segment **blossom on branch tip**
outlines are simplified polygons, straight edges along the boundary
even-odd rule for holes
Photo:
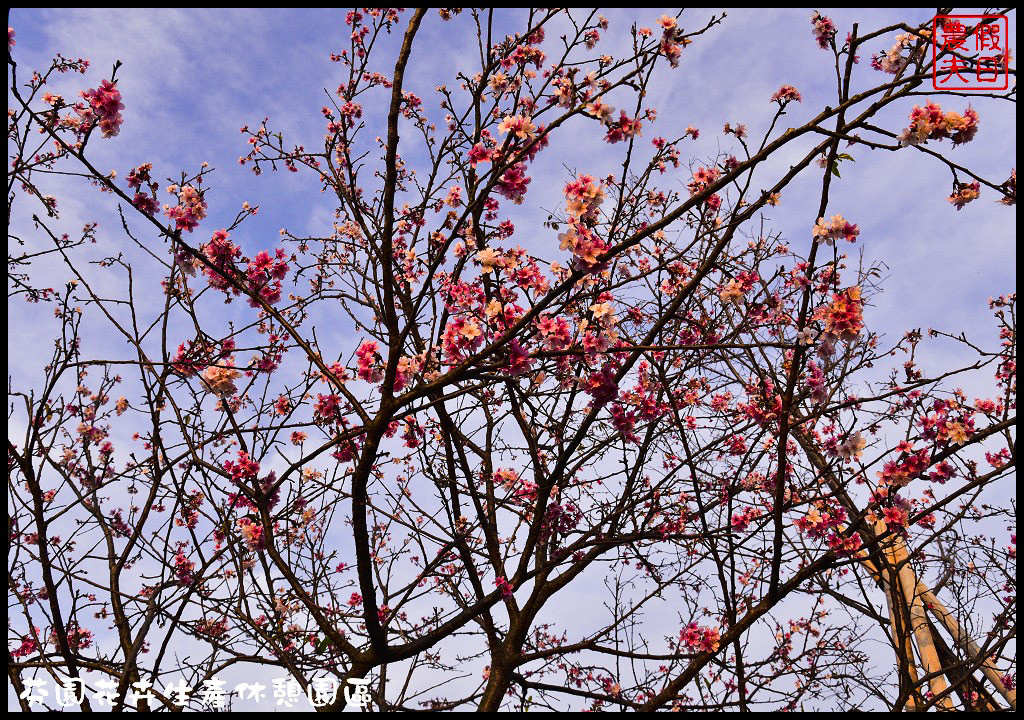
[[[818,11],[814,11],[811,16],[812,32],[818,44],[821,49],[828,49],[829,45],[833,40],[836,34],[836,28],[832,20],[825,16],[821,15]]]
[[[968,184],[961,184],[956,192],[951,194],[948,200],[959,211],[968,203],[980,197],[980,183],[975,182]]]
[[[381,364],[382,360],[379,350],[379,346],[376,342],[367,340],[362,342],[356,351],[356,355],[358,363],[357,368],[357,375],[363,380],[369,383],[374,384],[381,382],[384,377],[383,368]]]
[[[910,125],[899,136],[900,144],[904,146],[924,144],[927,140],[950,138],[954,146],[970,142],[977,133],[979,122],[979,115],[971,106],[967,107],[963,115],[951,111],[944,114],[939,104],[929,102],[923,107],[915,105],[910,114]]]
[[[112,137],[118,135],[123,119],[120,111],[124,109],[121,95],[114,82],[103,80],[98,88],[80,92],[81,97],[89,103],[89,117],[84,119],[95,119],[99,126],[104,137]]]
[[[212,393],[222,398],[228,397],[237,393],[235,382],[241,373],[234,368],[234,359],[229,356],[222,365],[211,365],[201,372],[202,379]]]
[[[829,222],[823,218],[819,218],[811,232],[815,242],[823,242],[828,245],[833,245],[834,240],[841,238],[854,243],[859,234],[859,229],[857,225],[849,223],[841,215],[835,214]]]
[[[784,84],[774,93],[770,99],[770,101],[777,102],[782,105],[790,101],[802,102],[802,95],[792,85]]]

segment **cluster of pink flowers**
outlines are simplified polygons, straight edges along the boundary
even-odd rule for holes
[[[607,244],[597,236],[587,221],[596,217],[597,210],[604,199],[604,191],[599,182],[590,175],[582,174],[565,186],[566,207],[570,222],[566,231],[559,234],[560,248],[572,252],[576,258],[589,265],[596,265],[598,256],[610,249]]]
[[[760,278],[756,272],[748,271],[741,271],[737,276],[721,287],[719,294],[719,298],[723,304],[739,304],[743,299],[746,293],[749,292]]]
[[[528,187],[532,179],[525,174],[526,166],[525,162],[520,162],[508,168],[502,175],[495,186],[498,193],[507,199],[511,200],[516,204],[522,204]]]
[[[887,73],[895,75],[902,71],[909,61],[911,57],[903,55],[903,51],[911,47],[914,36],[909,34],[897,34],[895,43],[888,52],[881,52],[872,58],[871,64],[874,69]]]
[[[226,618],[222,618],[218,620],[214,620],[203,618],[195,622],[195,633],[213,638],[221,638],[227,633],[228,627],[228,622]]]
[[[663,137],[657,137],[652,140],[652,144],[660,151],[656,159],[656,166],[662,175],[668,168],[668,163],[672,164],[673,168],[678,168],[680,164],[680,156],[678,147],[673,143],[668,143]],[[666,198],[663,193],[659,193],[653,196],[649,196],[652,205],[664,206]]]
[[[718,294],[721,302],[726,305],[738,305],[743,298],[744,294],[742,285],[737,279],[732,279],[722,287]]]
[[[411,383],[414,378],[416,373],[420,371],[422,363],[419,358],[409,357],[401,357],[398,362],[393,391],[397,393],[402,391]]]
[[[810,537],[819,539],[824,538],[830,529],[838,528],[846,519],[846,514],[842,507],[828,502],[819,500],[811,507],[804,516],[797,519],[795,524],[801,533],[807,533]]]
[[[806,380],[808,388],[811,392],[811,397],[812,401],[819,404],[823,402],[827,399],[827,390],[825,384],[825,378],[823,370],[813,359],[808,362],[809,375]]]
[[[849,435],[843,443],[838,446],[837,451],[837,456],[847,463],[860,458],[867,444],[867,441],[860,432],[856,432]]]
[[[255,501],[246,494],[241,492],[233,492],[228,494],[228,507],[232,509],[238,508],[258,510],[261,506],[269,510],[274,508],[280,500],[280,489],[274,487],[277,483],[276,473],[272,471],[262,478],[257,480],[259,464],[249,458],[248,454],[243,451],[239,453],[239,464],[229,462],[225,464],[224,469],[230,474],[232,483],[240,486],[244,480],[252,488],[252,492],[256,492]]]
[[[236,525],[245,543],[249,550],[258,552],[266,549],[265,538],[263,535],[263,527],[254,522],[249,517],[243,517],[236,520]]]
[[[250,296],[248,301],[251,307],[259,307],[258,298],[269,304],[273,304],[281,300],[282,280],[287,276],[289,259],[283,249],[278,248],[273,255],[266,251],[261,251],[251,261],[244,257],[240,248],[229,239],[229,233],[223,229],[215,231],[209,243],[201,245],[199,249],[210,263],[202,265],[202,272],[211,286],[224,292],[230,302],[230,294],[239,295],[242,291],[240,273],[236,266],[239,262],[248,262],[244,274],[247,288],[255,297]],[[188,268],[194,268],[187,255],[183,253]]]
[[[588,362],[594,363],[597,359],[599,354],[606,351],[618,342],[617,319],[614,315],[603,316],[599,317],[595,315],[595,322],[580,321],[580,330],[582,334],[582,343]],[[591,307],[591,313],[596,313],[594,307],[610,307],[609,303],[600,303]]]
[[[175,221],[177,229],[182,229],[193,232],[201,220],[206,217],[207,203],[199,192],[191,186],[184,186],[178,194],[179,205],[175,206],[165,205],[164,212],[167,217]],[[175,189],[172,185],[171,192]]]
[[[81,97],[89,103],[89,108],[79,113],[87,123],[91,124],[94,119],[98,124],[105,138],[116,136],[119,132],[123,119],[120,111],[124,109],[121,95],[114,82],[103,80],[98,88],[80,92]]]
[[[419,421],[414,418],[406,418],[404,421],[404,429],[400,436],[403,441],[404,446],[410,448],[414,448],[418,447],[424,434],[424,430]]]
[[[814,11],[811,16],[812,32],[818,44],[821,49],[827,49],[834,38],[836,34],[836,28],[832,20],[825,16],[821,15],[818,11]]]
[[[973,411],[969,409],[961,412],[957,403],[953,401],[936,400],[932,407],[932,412],[924,415],[920,418],[919,423],[922,428],[922,435],[925,439],[934,440],[941,443],[951,442],[960,445],[965,444],[975,429]]]
[[[365,434],[361,434],[354,438],[350,438],[337,449],[337,450],[330,455],[339,462],[348,462],[354,460],[365,438]],[[342,417],[342,427],[346,426],[347,421]]]
[[[519,376],[529,371],[533,363],[533,359],[530,354],[528,349],[516,340],[512,340],[507,347],[507,351],[506,362],[504,368],[509,375],[514,376]]]
[[[906,449],[901,459],[888,461],[883,466],[882,470],[878,472],[879,486],[876,490],[877,497],[887,497],[891,492],[899,489],[924,472],[929,464],[928,451],[923,449],[916,452],[910,452],[913,448],[908,444],[903,444]]]
[[[783,400],[770,379],[754,381],[746,388],[749,402],[737,402],[737,410],[762,427],[767,427],[778,420],[782,411]]]
[[[369,383],[376,384],[382,381],[384,376],[384,370],[378,344],[374,341],[362,341],[356,351],[357,363],[357,373],[360,378]]]
[[[223,468],[230,478],[233,483],[245,482],[250,484],[257,478],[260,468],[259,463],[251,459],[248,453],[244,451],[239,451],[236,462],[229,460],[224,463]]]
[[[849,223],[839,214],[835,214],[830,221],[826,221],[823,217],[818,219],[812,231],[815,242],[823,242],[827,245],[833,245],[835,239],[843,238],[849,242],[855,242],[859,234],[859,229],[857,225]]]
[[[499,590],[503,598],[508,598],[513,596],[514,592],[514,588],[506,578],[502,576],[495,579],[494,584]]]
[[[710,405],[711,409],[717,412],[729,412],[731,399],[731,394],[728,390],[724,392],[712,395]]]
[[[339,422],[342,416],[342,408],[340,395],[332,394],[328,395],[318,394],[313,407],[313,417],[316,422],[327,423],[334,423]]]
[[[980,182],[960,184],[957,190],[951,194],[948,200],[959,211],[968,203],[980,197]]]
[[[460,186],[456,185],[451,187],[444,201],[444,205],[451,207],[460,207],[463,203],[461,195],[462,189]]]
[[[776,93],[775,92],[769,100],[773,102],[778,102],[781,106],[790,101],[802,102],[802,96],[793,85],[783,84]]]
[[[73,622],[66,627],[66,635],[68,644],[71,650],[76,651],[86,649],[92,645],[93,633],[87,629],[80,627],[77,623]],[[56,645],[58,642],[58,637],[55,629],[49,633],[49,641]]]
[[[637,118],[630,118],[624,111],[620,111],[620,116],[618,120],[614,122],[608,123],[608,130],[604,140],[611,144],[626,140],[633,137],[640,136],[642,129],[642,122]]]
[[[182,502],[179,512],[179,517],[175,518],[175,525],[181,527],[193,529],[198,525],[199,517],[199,509],[202,505],[204,501],[204,495],[200,490],[185,497]]]
[[[281,296],[282,282],[288,271],[288,261],[284,249],[277,248],[273,257],[266,251],[261,251],[249,262],[245,272],[251,290],[257,293],[262,300],[269,304],[273,304],[279,301]],[[248,303],[254,307],[258,307],[258,303],[251,297]]]
[[[465,357],[465,352],[475,350],[483,341],[483,332],[478,322],[464,316],[460,316],[451,320],[445,329],[442,342],[444,353],[449,360],[454,363],[458,362]]]
[[[678,67],[679,59],[681,55],[681,50],[689,41],[681,37],[681,29],[677,27],[677,19],[667,15],[662,15],[658,22],[663,29],[663,33],[659,46],[660,52],[669,60],[671,67]]]
[[[228,358],[235,349],[235,341],[231,338],[226,338],[221,344],[221,348],[219,352],[212,346],[204,341],[191,341],[179,344],[177,351],[172,361],[174,371],[184,377],[190,377],[199,372],[208,365]]]
[[[174,570],[179,587],[186,587],[191,585],[195,582],[194,572],[195,564],[187,559],[183,548],[179,548],[174,559]]]
[[[403,117],[410,119],[414,118],[417,114],[422,104],[422,99],[410,92],[402,92],[402,103],[401,110]]]
[[[640,438],[635,433],[635,426],[637,419],[637,412],[619,403],[615,403],[610,410],[612,424],[616,431],[620,434],[624,441],[635,444],[640,444]]]
[[[709,168],[701,166],[694,172],[691,181],[686,185],[692,197],[698,194],[705,190],[719,178],[719,168]],[[716,212],[721,206],[721,197],[716,193],[707,198],[705,202],[707,209],[712,212]]]
[[[680,644],[687,648],[694,649],[700,652],[714,652],[718,650],[720,639],[720,635],[718,630],[713,628],[701,627],[695,622],[691,622],[687,627],[680,632],[679,639]]]
[[[477,143],[472,146],[468,154],[468,158],[472,167],[474,167],[481,162],[490,162],[491,157],[490,152],[483,143]]]
[[[586,377],[582,384],[583,390],[593,398],[594,407],[600,407],[615,399],[618,395],[619,390],[615,378],[617,367],[613,361],[605,364],[602,368]]]
[[[762,510],[753,506],[746,506],[741,513],[734,513],[730,521],[731,526],[734,531],[741,532],[746,531],[751,523],[763,515]]]
[[[567,213],[574,219],[583,219],[596,217],[597,210],[605,198],[605,193],[600,183],[593,177],[587,174],[581,174],[573,181],[566,185],[564,191],[567,201]]]
[[[274,404],[273,409],[275,415],[284,416],[288,414],[291,407],[290,402],[288,397],[284,395],[280,395]]]
[[[486,247],[477,254],[476,259],[480,263],[484,274],[489,273],[499,268],[505,268],[507,264],[506,259],[501,254],[490,247]]]
[[[520,481],[519,474],[514,470],[507,468],[497,468],[492,475],[492,479],[495,485],[507,490],[513,490],[518,486]]]
[[[211,286],[222,291],[239,294],[240,290],[232,285],[229,280],[235,273],[235,261],[242,256],[241,249],[229,239],[229,233],[223,229],[215,231],[209,243],[202,245],[200,249],[212,266],[204,265],[202,271]]]
[[[560,249],[570,251],[579,260],[588,265],[592,266],[598,264],[598,257],[609,249],[608,245],[592,231],[592,229],[581,223],[573,223],[566,231],[558,235],[560,242]]]
[[[33,654],[39,649],[39,645],[35,638],[31,635],[22,637],[20,646],[9,650],[10,655],[15,658],[25,657]],[[37,634],[39,629],[35,628]],[[10,43],[13,44],[13,39]]]
[[[622,395],[622,399],[629,402],[637,411],[639,419],[647,421],[658,419],[668,412],[670,404],[662,398],[662,387],[657,377],[651,370],[649,363],[643,361],[638,367],[637,373],[638,377],[635,385]]]
[[[583,108],[588,115],[601,121],[603,125],[608,126],[615,122],[612,118],[615,114],[615,108],[598,97],[587,103]]]
[[[909,521],[909,504],[901,498],[897,498],[896,504],[882,508],[882,520],[887,530],[894,531],[900,531],[905,528]]]
[[[514,64],[524,68],[527,64],[532,64],[538,68],[542,66],[546,56],[539,48],[534,47],[530,45],[542,43],[544,36],[544,28],[537,28],[526,40],[526,44],[517,45],[512,52],[504,56],[501,60],[501,66],[505,69],[510,69]]]
[[[943,484],[957,475],[955,467],[945,460],[937,464],[928,474],[928,479],[939,484]],[[1009,453],[1005,448],[1000,452]]]
[[[826,537],[826,542],[830,549],[840,556],[847,557],[852,557],[858,554],[861,550],[862,541],[861,536],[857,533],[852,533],[845,535],[841,532],[835,532]]]
[[[738,139],[743,139],[747,137],[747,129],[746,125],[741,123],[733,127],[730,122],[726,122],[723,127],[723,134],[730,134],[735,135]],[[734,157],[730,157],[722,164],[727,172],[734,169],[738,162]]]
[[[237,393],[235,382],[242,374],[234,368],[234,359],[229,357],[220,365],[211,365],[201,372],[201,377],[211,392],[219,397],[224,398],[232,396]]]
[[[159,203],[157,197],[158,184],[152,181],[150,174],[152,163],[146,163],[131,170],[126,179],[130,188],[137,189],[132,202],[137,208],[146,214],[152,216],[159,210]],[[143,190],[143,185],[148,186],[150,192],[148,196]]]
[[[535,322],[545,347],[552,350],[561,350],[566,348],[571,344],[572,336],[572,331],[570,323],[565,317],[544,315]]]
[[[531,179],[526,174],[526,163],[534,160],[539,151],[548,145],[548,137],[544,133],[545,127],[535,125],[527,115],[509,115],[502,120],[498,127],[500,133],[509,135],[510,145],[505,153],[501,152],[497,142],[486,129],[481,132],[481,141],[470,148],[468,155],[471,165],[475,167],[480,162],[491,162],[499,166],[514,154],[526,150],[522,161],[514,163],[503,172],[495,184],[496,192],[517,204],[522,203]]]
[[[498,131],[503,134],[511,133],[517,139],[523,141],[529,141],[533,140],[538,129],[530,119],[529,117],[519,115],[517,116],[506,116],[498,126]]]
[[[544,126],[535,126],[528,116],[518,115],[505,117],[499,125],[499,132],[510,135],[513,143],[519,147],[509,147],[508,153],[520,152],[525,144],[528,148],[524,156],[524,161],[516,163],[506,169],[496,183],[496,189],[499,194],[517,204],[522,203],[531,179],[526,174],[526,163],[534,160],[539,151],[548,145],[548,137],[544,133]],[[506,156],[496,148],[488,150],[488,146],[496,146],[496,142],[486,130],[482,133],[483,144],[479,142],[470,149],[469,157],[472,165],[485,160],[499,165]]]
[[[968,106],[963,115],[953,112],[943,113],[941,107],[933,102],[928,102],[923,108],[915,105],[910,114],[910,124],[900,136],[900,143],[905,146],[922,144],[928,140],[950,138],[954,146],[971,141],[976,135],[980,117],[972,107]]]
[[[822,306],[816,310],[814,317],[825,322],[826,333],[847,342],[852,342],[859,334],[863,327],[863,303],[859,286],[854,286],[833,295],[832,303]]]
[[[557,75],[551,82],[552,90],[551,101],[563,108],[571,108],[575,97],[574,86],[572,78],[562,75]]]
[[[724,442],[726,451],[731,455],[736,456],[744,455],[748,451],[748,447],[746,437],[740,434],[734,434],[727,437]]]

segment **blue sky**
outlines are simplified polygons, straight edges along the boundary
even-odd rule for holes
[[[330,10],[163,10],[14,9],[9,22],[17,32],[16,56],[23,69],[43,67],[54,51],[92,61],[84,87],[80,76],[60,79],[74,88],[95,86],[117,59],[124,63],[117,75],[126,107],[120,136],[90,145],[98,168],[117,169],[122,177],[135,165],[152,161],[156,177],[173,177],[206,161],[216,169],[204,233],[228,223],[244,200],[260,206],[260,215],[248,221],[239,237],[247,253],[274,246],[280,228],[316,234],[329,227],[331,208],[307,175],[283,173],[255,178],[236,161],[247,150],[238,128],[266,118],[292,142],[315,148],[323,133],[318,109],[339,80],[339,68],[327,56],[343,47],[343,12]],[[1014,288],[1015,210],[994,207],[991,191],[959,213],[941,201],[950,193],[950,175],[933,160],[910,150],[895,155],[859,148],[834,189],[830,209],[858,223],[867,261],[883,260],[892,271],[868,321],[897,333],[910,326],[972,327],[984,315],[986,298]],[[770,119],[768,98],[783,82],[795,85],[805,97],[782,121],[796,126],[831,101],[834,78],[828,55],[810,39],[809,10],[729,10],[727,20],[689,47],[679,69],[662,68],[651,85],[651,102],[660,116],[644,129],[644,137],[673,136],[690,124],[701,129],[700,141],[684,146],[697,161],[711,157],[734,140],[720,133],[724,122],[746,123],[755,138]],[[414,48],[407,83],[441,119],[430,93],[438,83],[453,85],[453,71],[471,59],[472,44],[451,41],[456,24],[445,25],[431,13]],[[982,117],[978,139],[951,152],[953,158],[992,179],[1004,180],[1015,161],[1015,112],[1010,104],[981,99],[973,102]],[[573,144],[555,145],[537,166],[523,217],[535,223],[541,213],[529,214],[566,179],[563,164],[599,176],[618,161],[592,132]],[[806,243],[817,200],[813,174],[791,185],[770,220],[792,243]],[[75,219],[99,219],[102,241],[119,242],[118,231],[87,188],[58,194]],[[662,11],[607,10],[610,26],[603,41],[610,49],[626,41],[629,23],[653,25]],[[895,10],[821,10],[835,19],[841,35],[856,21],[872,29],[901,17]],[[767,178],[804,151],[801,145],[764,167]],[[685,13],[681,24],[689,30],[703,24],[711,12],[698,10]],[[395,37],[381,48],[381,71],[391,68]],[[540,248],[553,238],[536,234],[519,241]],[[908,106],[892,111],[893,127],[903,126]],[[878,80],[863,58],[857,79]],[[951,108],[960,110],[971,100],[946,99]],[[911,11],[913,21],[926,19],[926,10]],[[880,38],[873,52],[892,43]]]
[[[316,148],[324,132],[319,109],[340,81],[339,67],[327,57],[345,46],[344,10],[108,10],[75,9],[12,9],[8,21],[18,34],[14,51],[22,78],[31,69],[44,69],[55,52],[92,61],[88,75],[59,78],[55,91],[70,95],[97,85],[119,59],[119,85],[126,107],[119,137],[91,141],[92,161],[102,170],[116,169],[122,179],[132,167],[151,161],[158,179],[195,172],[204,160],[214,168],[208,218],[192,238],[198,243],[232,220],[244,201],[261,207],[235,237],[249,255],[275,247],[282,227],[298,236],[330,234],[333,207],[308,174],[266,173],[258,178],[236,161],[248,150],[239,128],[269,117],[271,127],[283,131],[287,143]],[[1016,290],[1016,209],[997,205],[990,190],[959,213],[945,201],[951,190],[950,175],[939,163],[909,148],[896,154],[854,148],[855,164],[844,164],[842,179],[834,184],[829,213],[840,213],[861,227],[860,243],[843,249],[864,252],[866,263],[884,261],[890,272],[866,317],[869,326],[896,339],[907,329],[933,327],[973,333],[988,346],[993,344],[987,298]],[[810,9],[738,10],[685,50],[679,69],[661,68],[651,85],[650,104],[658,109],[658,119],[644,128],[644,138],[678,136],[689,124],[701,129],[700,140],[684,145],[684,161],[705,162],[736,142],[722,133],[723,123],[745,123],[756,138],[771,119],[770,95],[784,82],[798,87],[804,102],[792,106],[782,125],[798,126],[834,100],[832,57],[817,47],[810,34]],[[532,168],[533,181],[525,205],[512,211],[519,242],[534,252],[558,246],[555,234],[540,225],[571,169],[601,177],[622,162],[593,132],[551,147]],[[417,39],[407,75],[408,85],[442,121],[432,89],[441,83],[455,86],[454,73],[473,59],[468,17],[446,26],[432,12]],[[985,99],[948,98],[942,107],[961,111],[970,101],[981,116],[976,140],[951,152],[951,157],[991,180],[1004,181],[1016,161],[1016,119],[1014,106]],[[74,178],[54,179],[51,191],[62,203],[62,225],[71,230],[96,219],[101,225],[94,257],[131,252],[107,197]],[[786,188],[780,206],[765,215],[794,248],[807,252],[818,201],[820,175],[810,172]],[[53,328],[51,308],[19,303],[8,307],[9,341],[29,347],[43,345],[40,327]],[[855,21],[868,30],[902,19],[920,23],[930,15],[925,11],[819,9],[835,20],[841,38]],[[607,53],[627,43],[630,23],[653,26],[664,10],[608,9]],[[8,355],[9,374],[23,384],[38,371],[38,357],[26,353]],[[800,142],[758,171],[767,183],[810,146]],[[955,348],[935,342],[925,356],[925,369],[939,368],[960,356]],[[380,49],[380,72],[393,68],[396,39],[393,35]],[[879,82],[864,51],[854,85]],[[710,11],[686,11],[680,23],[689,31],[705,24]],[[889,128],[905,127],[910,103],[886,112]],[[379,118],[385,99],[380,93],[366,106],[367,118]],[[247,316],[245,303],[233,303],[218,321]],[[355,339],[342,326],[336,339],[338,352]],[[888,35],[871,46],[871,52],[888,49],[893,40]],[[14,230],[27,231],[27,217],[15,215]],[[97,273],[97,283],[118,283]],[[1011,47],[1015,47],[1015,24],[1011,18]],[[64,272],[56,266],[48,268],[56,279]],[[507,16],[510,31],[517,15]]]

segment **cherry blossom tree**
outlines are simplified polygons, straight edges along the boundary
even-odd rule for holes
[[[792,38],[814,45],[835,81],[834,99],[799,127],[787,121],[804,96],[791,84],[764,98],[765,133],[728,123],[718,157],[688,157],[687,144],[711,129],[677,126],[672,137],[651,137],[654,71],[687,72],[687,55],[728,23],[723,14],[698,27],[683,12],[631,27],[611,27],[598,11],[520,10],[512,34],[493,11],[364,9],[348,12],[335,89],[325,95],[323,146],[295,145],[267,119],[241,129],[248,146],[240,162],[257,176],[284,169],[313,177],[335,210],[320,237],[289,233],[260,248],[243,239],[258,207],[244,204],[227,227],[210,227],[215,171],[141,165],[104,173],[92,159],[96,144],[117,143],[126,105],[115,68],[71,97],[49,91],[59,76],[93,73],[85,60],[58,57],[46,72],[25,71],[9,29],[9,302],[53,307],[32,345],[45,356],[30,382],[9,381],[9,686],[23,710],[57,707],[54,696],[28,701],[41,680],[88,688],[72,704],[168,711],[216,703],[172,684],[209,688],[232,670],[287,676],[324,711],[344,708],[346,682],[364,678],[375,709],[993,709],[1015,706],[1015,293],[996,288],[986,327],[908,332],[893,343],[868,325],[884,270],[856,252],[872,239],[830,199],[855,159],[923,154],[953,187],[906,212],[954,213],[972,202],[992,213],[1013,213],[1016,170],[991,179],[971,171],[970,142],[984,132],[983,106],[1015,101],[1015,93],[933,90],[932,23],[840,28],[818,12]],[[413,93],[412,55],[425,25],[438,23],[478,58],[427,99]],[[94,200],[118,209],[121,252],[97,258],[95,223],[72,232],[47,188],[55,177],[80,179]],[[584,133],[602,138],[621,170],[598,178],[583,157],[561,177],[556,200],[530,188],[546,152]],[[771,229],[765,211],[785,208],[787,187],[811,177],[819,206],[797,237]],[[929,343],[958,347],[955,365],[922,362]],[[532,228],[511,221],[520,204],[549,214]],[[629,39],[603,55],[614,32]]]

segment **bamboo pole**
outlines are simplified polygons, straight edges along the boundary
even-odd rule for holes
[[[979,666],[985,676],[1008,703],[1011,709],[1016,709],[1016,692],[1003,686],[1002,676],[990,658],[983,655],[982,650],[963,629],[953,615],[925,584],[916,578],[911,568],[907,579],[914,579],[913,595],[923,606],[926,611],[931,611],[932,615],[943,624],[957,646],[961,648],[970,659]],[[881,586],[886,595],[887,603],[891,603],[889,584],[880,568],[876,568],[866,557],[863,562],[869,572]],[[890,620],[894,617],[893,609],[890,605]],[[934,645],[929,638],[929,644],[934,649]]]
[[[962,629],[956,619],[934,594],[922,583],[918,582],[915,592],[925,605],[939,621],[943,623],[957,645],[966,649],[967,654],[974,662],[979,663],[983,673],[991,682],[995,688],[1007,701],[1012,709],[1016,709],[1016,692],[1003,686],[1002,677],[990,658],[983,656],[981,649]]]
[[[906,660],[908,677],[912,686],[916,687],[918,681],[914,656],[909,634],[905,632],[903,623],[900,617],[897,596],[893,595],[893,590],[890,583],[885,580],[883,575],[879,572],[876,576],[876,580],[882,588],[886,600],[890,621],[890,626],[894,649]],[[912,710],[915,704],[912,696],[906,703]],[[864,561],[870,568],[870,561]]]
[[[887,543],[893,565],[897,570],[899,580],[910,614],[911,628],[925,675],[929,677],[929,688],[934,697],[938,697],[947,691],[948,686],[942,673],[942,664],[939,659],[931,634],[924,605],[917,589],[919,583],[909,563],[906,547],[901,537],[895,536]],[[952,700],[947,693],[936,702],[938,706],[947,710],[952,710]],[[876,533],[880,535],[887,530],[883,522],[876,524]]]
[[[907,579],[914,581],[908,586],[913,588],[912,595],[943,624],[955,643],[974,663],[978,664],[983,673],[1012,709],[1016,710],[1016,692],[1003,686],[1002,677],[991,658],[983,655],[981,649],[962,628],[957,620],[937,597],[915,576],[908,562],[903,565],[908,570]],[[828,469],[828,465],[821,453],[813,446],[801,432],[794,435],[815,467],[820,471],[829,486],[851,517],[861,514],[852,500]],[[876,568],[870,560],[863,558],[862,562],[883,590],[889,607],[890,621],[894,623],[896,616],[891,588],[880,568]],[[868,545],[876,539],[862,529],[862,540]],[[929,635],[928,644],[933,653],[936,649]],[[893,634],[898,631],[894,625]]]

